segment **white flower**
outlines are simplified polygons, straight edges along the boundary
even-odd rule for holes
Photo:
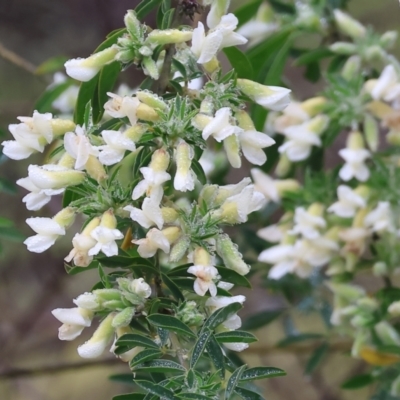
[[[340,178],[345,181],[350,181],[353,177],[362,182],[366,181],[370,177],[370,172],[365,162],[371,155],[369,151],[365,149],[356,149],[347,148],[339,150],[339,154],[345,161],[345,163],[339,172]]]
[[[268,175],[263,172],[260,169],[254,168],[251,171],[251,175],[254,181],[256,190],[257,190],[263,194],[267,200],[277,203],[280,201],[280,196],[274,179],[273,179]]]
[[[288,273],[293,273],[296,263],[294,259],[294,245],[277,245],[269,248],[259,254],[258,261],[264,262],[269,264],[273,264],[273,266],[269,272],[268,277],[271,279],[279,279]]]
[[[382,233],[385,231],[394,232],[393,220],[393,216],[391,211],[390,202],[379,202],[376,208],[367,215],[364,220],[364,226],[370,228],[373,232]]]
[[[291,101],[289,105],[282,111],[282,114],[273,119],[272,124],[271,130],[279,133],[283,133],[285,129],[291,126],[297,126],[310,120],[310,115],[304,109],[301,102]]]
[[[158,229],[162,229],[164,222],[160,206],[153,198],[145,198],[142,204],[142,209],[137,208],[132,206],[127,206],[122,209],[130,212],[131,219],[139,223],[142,227],[147,228],[156,225]]]
[[[139,255],[144,258],[148,258],[153,257],[156,253],[159,248],[165,253],[169,253],[170,249],[170,243],[167,238],[163,233],[163,232],[155,228],[151,228],[147,233],[146,238],[136,240],[132,240],[132,243],[139,245],[138,250]]]
[[[101,251],[108,257],[114,256],[118,254],[118,247],[115,241],[123,238],[124,236],[118,229],[114,229],[103,226],[99,226],[94,228],[90,235],[94,239],[98,242],[87,252],[89,256],[97,255]]]
[[[211,296],[215,296],[217,293],[217,289],[216,285],[214,281],[219,278],[218,271],[214,266],[210,265],[194,265],[188,268],[187,272],[196,276],[196,279],[194,283],[194,291],[199,295],[203,297],[208,290],[210,292]]]
[[[52,196],[60,194],[64,192],[65,188],[57,189],[41,189],[36,186],[29,177],[28,177],[17,180],[17,184],[27,190],[31,192],[25,196],[22,200],[25,203],[28,210],[36,211],[39,210],[50,201]]]
[[[211,297],[206,301],[205,305],[210,308],[210,312],[214,312],[219,309],[227,306],[233,303],[238,303],[243,304],[246,299],[246,297],[242,295],[238,295],[230,297],[219,296]],[[240,328],[242,324],[241,319],[237,314],[234,314],[222,323],[223,327],[224,327],[230,330],[235,330]]]
[[[42,253],[53,245],[59,236],[65,235],[65,228],[51,218],[34,217],[36,218],[28,218],[26,221],[27,223],[37,234],[28,238],[23,243],[26,244],[29,251],[37,253]]]
[[[128,117],[129,121],[132,126],[136,125],[138,117],[137,116],[137,110],[140,104],[140,100],[136,97],[126,96],[120,96],[116,94],[110,92],[106,94],[111,98],[111,99],[105,103],[104,108],[107,114],[114,118],[123,118]]]
[[[64,340],[71,341],[80,335],[84,328],[91,326],[92,319],[94,315],[92,311],[88,310],[78,307],[74,308],[68,309],[63,309],[59,308],[52,311],[53,316],[60,321],[63,325],[59,329],[59,334],[58,336],[60,340]]]
[[[194,156],[194,152],[191,146],[189,146],[186,142],[182,140],[177,146],[175,159],[176,161],[177,169],[174,180],[174,189],[185,192],[189,190],[190,191],[194,189],[195,182],[196,176],[191,167],[192,160]]]
[[[269,36],[278,29],[279,23],[258,21],[254,19],[252,19],[241,26],[238,30],[238,34],[242,35],[249,40],[248,46],[252,47],[266,39]]]
[[[99,156],[99,160],[102,164],[107,166],[115,164],[121,161],[123,158],[126,150],[135,151],[136,149],[135,143],[130,139],[125,136],[123,132],[108,130],[104,130],[101,134],[106,144],[97,147],[100,152]]]
[[[349,253],[353,253],[357,255],[361,255],[364,251],[366,247],[367,241],[370,236],[370,233],[368,229],[359,227],[353,227],[342,230],[339,234],[340,239],[344,241],[345,245],[343,249],[343,254]]]
[[[87,135],[82,127],[77,126],[75,132],[76,133],[70,132],[66,133],[64,137],[64,146],[68,154],[76,160],[75,165],[75,170],[83,170],[88,160],[90,155],[97,156],[98,154],[98,150],[92,146]]]
[[[272,243],[277,243],[279,242],[283,239],[284,235],[287,231],[287,229],[286,229],[281,225],[274,224],[269,226],[265,228],[263,228],[257,231],[257,236],[266,241]]]
[[[133,280],[130,285],[130,290],[134,293],[141,297],[146,298],[150,297],[152,291],[150,285],[149,285],[145,282],[143,278],[139,278]]]
[[[75,106],[79,91],[79,86],[75,85],[70,85],[52,102],[52,107],[58,110],[64,114],[72,114]],[[49,89],[67,82],[67,77],[62,73],[58,72],[53,75],[53,82],[48,89]]]
[[[366,207],[366,202],[364,198],[359,195],[353,190],[349,187],[345,185],[340,185],[337,190],[338,201],[331,205],[327,210],[327,211],[335,213],[338,216],[344,218],[349,218],[354,216],[357,209]]]
[[[45,145],[49,143],[53,140],[53,132],[51,123],[52,119],[52,113],[47,113],[41,114],[34,110],[33,117],[17,117],[22,123],[9,125],[9,129],[15,140],[2,142],[3,147],[3,153],[8,157],[15,160],[19,160],[27,158],[32,154],[38,152],[43,152]]]
[[[257,165],[262,165],[266,162],[267,158],[265,153],[262,149],[274,145],[276,141],[264,133],[253,130],[242,130],[238,136],[242,151],[245,158],[251,163]]]
[[[234,134],[239,134],[242,130],[235,125],[231,125],[230,121],[232,114],[232,110],[228,107],[223,107],[216,112],[215,116],[206,126],[203,130],[202,135],[203,139],[206,140],[211,136],[219,142]]]
[[[294,235],[299,234],[303,235],[306,239],[315,239],[320,236],[319,229],[326,227],[326,222],[324,218],[318,215],[314,215],[308,211],[303,207],[297,207],[295,211],[294,222],[295,224],[293,228],[289,233]]]
[[[237,18],[232,14],[229,14],[222,17],[218,25],[211,29],[206,37],[204,25],[199,21],[197,28],[194,29],[192,39],[192,45],[191,50],[197,58],[197,63],[204,64],[208,62],[223,48],[239,45],[247,43],[247,39],[241,35],[234,32],[237,26],[238,22]]]
[[[371,97],[375,100],[382,100],[390,102],[396,99],[399,95],[400,82],[395,69],[393,65],[389,64],[383,70],[380,76],[377,80],[373,82],[373,86],[370,91]]]
[[[86,292],[86,293],[80,295],[75,299],[73,301],[77,306],[83,309],[92,311],[96,311],[99,309],[100,305],[98,298],[95,294],[90,292]]]
[[[78,354],[83,358],[95,358],[99,356],[103,353],[105,349],[110,343],[114,335],[114,329],[112,325],[112,322],[116,314],[111,313],[102,321],[91,338],[86,342],[82,345],[78,347]]]

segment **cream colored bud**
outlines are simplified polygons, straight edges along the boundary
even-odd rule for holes
[[[226,267],[233,270],[241,275],[246,275],[250,270],[250,266],[243,261],[242,256],[239,252],[236,246],[226,234],[221,234],[223,235],[218,235],[216,242],[216,249],[218,254],[223,260]]]
[[[366,109],[370,112],[372,113],[372,115],[380,119],[385,119],[389,117],[393,114],[393,108],[391,107],[387,104],[381,101],[372,101],[366,105]],[[371,92],[377,81],[375,80],[371,80],[367,81],[364,87],[368,93],[372,93]]]
[[[212,119],[210,116],[200,113],[199,112],[192,120],[192,125],[197,128],[197,129],[202,130],[209,124]]]
[[[152,108],[157,109],[165,110],[167,107],[166,103],[163,100],[163,99],[155,94],[145,90],[143,91],[139,91],[136,93],[136,97],[143,103],[147,105]]]
[[[380,43],[383,48],[387,50],[389,50],[393,48],[397,40],[398,36],[398,32],[396,31],[387,31],[382,35],[380,39]]]
[[[347,143],[345,144],[348,146],[346,147],[354,150],[363,149],[365,148],[364,140],[362,135],[361,133],[357,131],[354,131],[350,133],[347,139]]]
[[[371,192],[371,190],[368,186],[364,185],[360,185],[353,191],[357,194],[366,200],[368,200],[370,196]]]
[[[199,197],[199,202],[200,206],[204,203],[209,207],[213,207],[215,201],[219,191],[219,189],[217,185],[205,185],[201,191]]]
[[[309,214],[313,216],[323,217],[325,209],[324,205],[320,203],[314,203],[310,205],[307,211],[308,213]]]
[[[170,252],[169,260],[172,262],[178,262],[183,258],[187,251],[191,242],[189,238],[186,236],[181,236],[176,242],[173,246]]]
[[[85,173],[83,172],[65,168],[57,165],[46,165],[41,167],[34,165],[30,165],[28,168],[28,173],[29,177],[35,186],[41,189],[59,189],[74,185],[77,185],[83,182],[85,178]]]
[[[288,175],[292,167],[292,163],[287,156],[285,152],[284,154],[281,154],[277,165],[275,171],[276,175],[280,178],[284,177]]]
[[[101,218],[101,222],[100,225],[107,228],[112,229],[116,229],[117,225],[117,220],[112,209],[110,209],[103,213],[103,214]]]
[[[100,182],[107,178],[107,174],[105,170],[103,165],[101,163],[95,156],[91,155],[90,155],[85,165],[86,172],[94,179],[98,182]]]
[[[250,130],[255,130],[255,127],[253,122],[250,116],[246,111],[242,110],[239,111],[235,113],[235,118],[237,119],[239,127],[245,130],[245,131]]]
[[[53,119],[49,122],[51,122],[51,126],[53,134],[55,137],[63,135],[68,132],[74,132],[76,127],[76,125],[73,121],[60,119]]]
[[[183,31],[176,29],[168,29],[164,30],[154,29],[148,36],[145,43],[155,47],[159,45],[184,43],[192,39],[192,31]]]
[[[211,8],[208,14],[207,19],[207,24],[209,28],[215,28],[220,22],[222,17],[227,14],[230,3],[230,0],[215,0],[211,2]]]
[[[135,57],[135,53],[133,50],[129,49],[123,49],[125,50],[120,50],[116,56],[115,57],[116,60],[123,63],[127,63],[132,61]]]
[[[162,230],[162,233],[166,238],[170,244],[172,244],[176,242],[181,235],[182,233],[181,229],[178,227],[172,226],[174,227],[168,227]]]
[[[58,166],[63,167],[69,169],[73,169],[76,161],[70,154],[66,152],[66,153],[63,154],[57,164]]]
[[[364,227],[364,222],[365,218],[369,212],[370,211],[366,208],[362,209],[360,209],[356,214],[353,220],[352,226],[355,227]]]
[[[194,265],[201,265],[206,266],[211,265],[211,256],[208,252],[208,251],[201,247],[196,247],[193,253],[193,261]]]
[[[56,214],[53,218],[53,220],[63,227],[69,227],[74,221],[76,212],[74,208],[70,207],[66,207]]]
[[[364,120],[364,131],[366,142],[368,146],[371,151],[375,152],[378,150],[379,146],[379,127],[377,122],[376,119],[369,114],[366,114]]]
[[[130,323],[135,313],[135,308],[133,307],[128,307],[126,308],[115,315],[112,321],[112,327],[115,328],[120,328],[129,326]]]
[[[386,136],[386,139],[387,143],[396,146],[400,146],[400,131],[395,130],[390,130]]]
[[[322,134],[325,131],[328,126],[330,120],[328,116],[326,115],[318,115],[315,117],[309,122],[308,127],[310,130],[318,135]]]
[[[83,234],[87,236],[90,236],[90,234],[96,227],[100,225],[101,220],[100,217],[96,217],[91,220],[90,220],[82,231],[82,235]]]
[[[154,152],[149,166],[154,172],[166,171],[168,168],[170,160],[170,157],[168,153],[165,149],[159,149]]]
[[[352,80],[358,77],[361,71],[362,63],[360,56],[356,55],[352,55],[354,56],[349,57],[346,62],[342,69],[341,73],[342,77],[348,81]]]
[[[136,15],[135,11],[133,10],[128,10],[124,17],[124,22],[130,34],[135,38],[139,38],[141,34],[141,24]]]
[[[385,60],[386,54],[386,53],[383,48],[377,45],[373,45],[368,48],[364,53],[366,60],[370,62],[377,61]]]
[[[144,125],[138,124],[129,128],[125,131],[124,132],[125,137],[126,137],[136,143],[137,142],[138,142],[146,131],[146,129]]]
[[[164,223],[169,224],[173,223],[178,219],[179,215],[177,211],[174,208],[170,207],[162,207],[161,210],[162,215],[164,222]]]
[[[388,268],[386,263],[384,262],[375,262],[372,269],[373,270],[373,274],[378,277],[381,277],[387,275],[388,271]]]
[[[357,47],[355,44],[346,42],[336,42],[329,46],[329,49],[333,52],[337,54],[346,55],[352,55],[356,53],[357,51]]]
[[[200,116],[200,118],[202,114],[204,114],[212,116],[214,115],[214,106],[212,101],[213,100],[208,97],[207,97],[201,102],[200,109],[200,114],[196,114],[198,115],[195,117]],[[209,119],[204,119],[205,121],[204,126],[202,126],[202,129],[204,129],[205,125],[207,125],[209,121]]]
[[[320,113],[324,108],[327,103],[327,99],[325,97],[319,96],[318,97],[314,97],[309,99],[302,102],[300,106],[310,117],[312,117]]]
[[[136,111],[137,118],[145,121],[149,121],[153,122],[159,120],[159,115],[154,108],[142,103],[138,107]]]
[[[334,9],[334,17],[340,31],[354,39],[360,38],[365,36],[367,32],[366,28],[359,22],[351,17],[351,16],[345,13],[338,9]]]
[[[240,155],[240,143],[238,138],[237,135],[231,135],[224,139],[223,142],[224,147],[229,162],[233,168],[240,168],[242,164],[242,163]]]
[[[291,179],[286,179],[282,180],[275,180],[274,184],[278,192],[279,197],[281,198],[284,193],[289,192],[296,192],[300,189],[301,185],[300,184],[297,180]]]
[[[206,72],[211,75],[212,74],[218,70],[220,69],[220,64],[217,58],[217,57],[214,56],[211,60],[206,63],[203,64],[203,67]]]

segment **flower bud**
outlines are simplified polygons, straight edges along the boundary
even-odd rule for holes
[[[51,122],[51,126],[53,134],[55,137],[60,136],[68,132],[72,132],[75,131],[76,125],[73,121],[60,119],[52,119]]]
[[[299,191],[301,186],[299,182],[297,180],[293,179],[285,179],[283,180],[275,180],[274,183],[278,193],[280,199],[286,192],[295,192]]]
[[[374,329],[380,340],[386,345],[390,345],[399,346],[400,344],[400,336],[396,330],[389,323],[385,321],[382,321],[375,325]]]
[[[114,329],[112,325],[112,322],[115,316],[115,313],[110,313],[101,323],[89,341],[82,345],[78,347],[78,351],[79,355],[83,358],[95,358],[101,355],[104,351],[107,346],[110,342],[114,334]]]
[[[117,226],[117,220],[111,208],[108,211],[104,212],[101,218],[101,221],[100,226],[105,227],[111,229],[115,229]]]
[[[157,80],[159,79],[159,71],[157,65],[153,59],[152,57],[148,56],[143,58],[143,64],[142,62],[143,71],[146,75],[150,76],[152,79]]]
[[[192,160],[194,156],[194,152],[191,146],[187,144],[184,140],[181,140],[177,146],[175,159],[177,168],[174,180],[174,189],[185,192],[186,191],[190,191],[194,189],[195,181],[195,175],[191,169]]]
[[[237,87],[247,96],[255,102],[265,108],[275,111],[282,111],[289,104],[290,100],[290,95],[291,91],[290,89],[274,86],[266,86],[250,80],[244,79],[237,79]]]
[[[179,319],[190,327],[193,326],[201,326],[204,321],[205,317],[205,316],[198,311],[197,305],[195,301],[189,301],[185,303],[184,303],[183,307],[179,310],[176,316]]]
[[[197,117],[201,118],[202,114],[213,116],[214,114],[214,107],[212,99],[211,100],[208,96],[201,102],[200,109],[200,114],[197,114],[195,118],[197,118]],[[209,119],[208,118],[204,118],[204,124],[200,123],[201,128],[199,129],[203,130],[205,126],[209,123]]]
[[[304,101],[300,104],[301,109],[305,111],[310,117],[312,117],[318,114],[322,111],[324,107],[327,103],[327,99],[324,97],[320,96],[318,97],[314,97]]]
[[[246,275],[250,270],[250,266],[243,261],[242,256],[239,252],[236,246],[226,234],[221,234],[223,235],[218,235],[216,242],[216,249],[218,254],[223,260],[226,267],[233,270],[241,275]]]
[[[214,56],[211,60],[203,64],[203,67],[206,72],[210,75],[212,75],[212,74],[220,69],[220,64],[217,58],[217,57]]]
[[[354,39],[357,39],[365,36],[367,32],[366,28],[360,23],[347,14],[343,12],[338,9],[334,9],[334,17],[340,31],[346,35],[347,35]]]
[[[390,390],[390,395],[396,398],[400,396],[400,376],[399,376],[391,383]]]
[[[361,133],[357,131],[354,131],[350,133],[347,139],[347,143],[346,144],[347,148],[355,150],[362,149],[364,149],[365,148],[364,141],[363,137]]]
[[[180,228],[178,227],[172,226],[174,227],[168,227],[164,229],[161,231],[170,244],[172,244],[177,241],[179,237],[180,237],[182,232]]]
[[[107,174],[103,166],[96,156],[90,155],[85,165],[86,172],[94,179],[98,182],[100,182],[107,178]]]
[[[398,32],[396,31],[386,31],[381,37],[379,42],[384,49],[389,50],[393,48],[397,40],[398,36]]]
[[[392,303],[391,303],[389,307],[388,306],[388,311],[391,316],[396,317],[400,316],[400,301],[396,301]]]
[[[281,154],[277,165],[275,171],[276,175],[280,178],[287,176],[291,170],[292,164],[288,157],[287,157],[286,153],[282,153],[284,154]]]
[[[120,50],[115,57],[115,60],[125,64],[131,62],[134,58],[135,60],[135,52],[131,49],[122,49],[124,50]]]
[[[181,236],[183,237],[179,238],[172,248],[170,253],[169,260],[172,262],[177,262],[181,260],[183,258],[187,251],[189,247],[191,242],[189,238],[186,236]]]
[[[148,106],[148,105],[141,103],[138,107],[136,112],[137,118],[146,121],[152,121],[152,122],[156,121],[160,118],[158,114],[154,109],[154,108]]]
[[[153,153],[151,161],[149,167],[156,172],[165,171],[168,169],[169,163],[170,161],[170,157],[168,153],[165,149],[158,149]]]
[[[357,47],[355,44],[346,42],[336,42],[329,46],[329,49],[333,52],[337,54],[344,55],[352,55],[356,53],[357,53]]]
[[[113,46],[94,54],[89,57],[85,59],[79,58],[70,60],[65,63],[66,73],[72,78],[82,82],[86,82],[92,79],[100,70],[104,65],[114,60],[115,57],[118,51],[117,47]]]
[[[350,81],[358,77],[361,71],[361,64],[362,62],[360,56],[356,55],[352,55],[354,56],[349,57],[346,62],[342,69],[341,73],[342,77],[348,81]]]
[[[144,56],[147,57],[148,57],[152,56],[153,52],[153,51],[150,47],[146,46],[142,46],[139,50],[139,53]]]
[[[391,131],[390,130],[386,136],[386,139],[387,143],[396,146],[400,146],[400,131],[392,130]]]
[[[100,303],[112,301],[121,301],[121,292],[117,289],[97,289],[92,292],[97,298]]]
[[[125,137],[126,137],[136,143],[137,142],[141,139],[142,135],[144,134],[146,130],[144,126],[140,124],[138,124],[129,128],[125,131],[124,132]]]
[[[57,213],[53,218],[53,220],[63,227],[68,227],[74,222],[75,216],[75,209],[71,207],[66,207]]]
[[[192,31],[183,31],[176,29],[168,29],[164,30],[154,29],[148,36],[145,43],[148,44],[154,48],[159,45],[174,44],[183,43],[188,41],[192,39]]]
[[[124,17],[124,22],[130,34],[135,38],[140,38],[141,34],[141,24],[136,15],[136,12],[133,10],[128,10]]]
[[[57,164],[58,166],[63,167],[69,169],[73,169],[76,161],[70,154],[66,152],[66,153],[63,154]]]
[[[386,54],[384,50],[379,46],[377,45],[373,45],[366,49],[364,53],[366,60],[370,62],[385,60],[385,56]]]
[[[349,302],[352,302],[358,299],[363,296],[365,296],[365,292],[364,289],[358,286],[354,285],[330,282],[326,284],[332,291],[335,295],[339,296]]]
[[[100,303],[97,297],[94,293],[87,292],[85,293],[80,295],[75,299],[73,301],[77,306],[83,309],[94,311],[98,311],[101,309],[100,304]]]
[[[136,97],[143,103],[155,109],[159,109],[164,110],[168,107],[167,106],[163,99],[155,94],[145,90],[141,90],[136,93]]]
[[[233,168],[240,168],[242,163],[240,155],[240,143],[237,135],[234,135],[234,134],[229,136],[225,139],[223,141],[224,148],[229,162]]]
[[[115,328],[120,328],[127,327],[130,323],[135,313],[135,308],[133,307],[128,307],[116,314],[112,321],[112,327]]]
[[[143,278],[133,279],[129,286],[130,291],[143,298],[147,298],[150,297],[152,291],[150,285],[149,285],[145,282]]]

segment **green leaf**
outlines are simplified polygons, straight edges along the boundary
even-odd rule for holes
[[[141,20],[146,16],[155,8],[160,4],[162,0],[143,0],[135,9],[136,15],[139,20]]]
[[[368,374],[361,374],[363,375],[358,375],[349,379],[342,384],[341,387],[342,389],[353,390],[362,388],[371,384],[374,382],[374,378],[372,375]]]
[[[132,358],[132,359],[129,364],[131,368],[133,368],[137,365],[141,364],[147,361],[160,357],[162,354],[160,350],[152,349],[145,349]]]
[[[244,371],[241,376],[240,380],[243,381],[250,381],[270,378],[282,376],[286,376],[286,372],[278,368],[272,367],[253,367],[255,368],[250,368]]]
[[[206,329],[214,330],[217,327],[242,308],[242,304],[236,302],[228,305],[213,312],[210,317],[206,320],[203,326],[202,331]]]
[[[200,394],[196,393],[184,392],[180,392],[178,396],[179,399],[196,400],[210,400],[210,397]]]
[[[305,368],[305,375],[311,375],[314,370],[316,369],[323,359],[324,357],[327,353],[329,349],[329,345],[328,343],[324,343],[316,349],[315,350],[309,359]]]
[[[224,379],[225,375],[224,355],[220,346],[214,336],[212,335],[209,340],[206,347],[207,353],[214,365],[216,369],[219,373],[222,378]]]
[[[110,282],[108,277],[104,272],[103,268],[102,268],[101,264],[98,264],[98,270],[101,281],[103,284],[105,288],[111,288],[112,286],[112,284]]]
[[[229,379],[227,383],[226,389],[225,392],[225,400],[229,400],[231,397],[235,389],[239,383],[242,375],[247,365],[243,365],[235,370]]]
[[[325,47],[319,47],[319,48],[311,50],[306,52],[300,56],[294,61],[294,65],[299,66],[305,65],[333,56],[334,54],[329,48]]]
[[[161,29],[165,30],[169,28],[170,28],[171,25],[174,17],[175,10],[176,9],[172,8],[165,13],[163,17],[162,24],[161,23],[162,28]]]
[[[294,5],[286,3],[281,2],[283,1],[277,0],[269,0],[270,5],[273,7],[276,12],[281,13],[291,14],[295,14],[296,10]]]
[[[86,82],[82,82],[80,88],[77,99],[75,107],[74,116],[74,122],[79,125],[83,125],[85,121],[85,113],[87,104],[91,101],[97,87],[99,77],[99,73],[90,80]]]
[[[312,62],[307,65],[304,75],[304,76],[307,80],[313,83],[316,83],[321,77],[321,70],[319,62]]]
[[[147,320],[153,325],[167,330],[186,335],[192,337],[196,336],[190,329],[187,325],[175,317],[167,315],[159,314],[154,314],[147,317]]]
[[[239,274],[235,271],[231,269],[223,267],[217,266],[218,271],[220,276],[223,281],[231,283],[235,285],[236,286],[240,286],[244,287],[251,288],[251,284],[245,276]]]
[[[276,310],[272,311],[263,311],[256,314],[254,314],[245,319],[243,323],[242,329],[245,330],[253,330],[265,326],[269,324],[279,317],[283,312],[285,310]]]
[[[240,387],[236,387],[233,391],[245,400],[264,400],[263,396],[260,395],[260,394],[250,390]]]
[[[159,347],[154,341],[147,337],[139,334],[126,334],[120,337],[119,337],[115,344],[118,347],[123,347],[128,349],[126,350],[129,350],[135,347],[140,347],[158,349]],[[117,348],[116,353],[119,354],[117,351],[118,350]]]
[[[56,56],[48,59],[42,63],[36,68],[35,73],[37,75],[51,74],[53,73],[64,69],[64,65],[67,60],[68,62],[68,58],[66,56],[60,55],[61,56]]]
[[[187,78],[187,74],[186,67],[180,62],[174,58],[173,57],[172,62],[173,66],[179,71],[183,78]]]
[[[142,400],[145,398],[145,394],[135,392],[133,393],[124,394],[118,395],[113,397],[112,400]],[[133,379],[132,376],[131,374],[131,379]]]
[[[305,334],[301,334],[290,336],[278,342],[277,346],[280,347],[284,347],[293,343],[303,342],[304,341],[311,340],[320,339],[324,338],[324,335],[315,333],[303,333]]]
[[[133,376],[132,373],[123,373],[119,374],[114,374],[109,376],[108,379],[111,381],[122,383],[125,385],[134,386]]]
[[[220,343],[252,343],[257,341],[258,340],[253,334],[249,333],[250,332],[235,330],[237,331],[231,331],[223,332],[216,334],[215,335],[215,339]]]
[[[25,239],[25,236],[20,233],[19,231],[12,227],[0,227],[0,237],[10,241],[13,241],[20,242]]]
[[[68,81],[52,87],[45,91],[39,98],[34,105],[34,109],[41,113],[48,112],[52,110],[52,103],[67,89],[73,84],[73,80],[68,80]]]
[[[17,193],[17,191],[16,187],[14,183],[2,177],[0,177],[0,192],[13,195]]]
[[[186,369],[180,364],[174,361],[161,359],[157,359],[135,366],[135,371],[149,372],[166,373],[185,373]]]
[[[168,288],[176,299],[182,301],[186,300],[185,299],[179,287],[175,284],[173,280],[169,278],[166,274],[162,273],[161,274],[161,278],[163,282]]]
[[[159,384],[156,384],[152,382],[144,380],[135,380],[135,383],[139,386],[147,391],[159,397],[164,400],[176,400],[176,397],[175,397],[173,392]]]
[[[104,113],[104,104],[107,102],[108,98],[107,92],[112,91],[119,74],[121,71],[121,65],[119,61],[115,61],[104,66],[100,71],[98,75],[97,87],[93,94],[92,102],[93,116],[93,123],[96,124],[100,122]]]
[[[124,34],[128,32],[126,28],[120,28],[111,32],[107,35],[106,40],[101,43],[95,50],[94,53],[96,53],[106,49],[117,43],[118,39],[124,35]]]
[[[192,355],[190,362],[190,368],[194,368],[201,356],[205,350],[209,340],[212,334],[212,331],[208,329],[205,329],[199,336],[193,348]]]
[[[250,0],[252,1],[247,0],[249,1],[244,2],[246,3],[234,11],[234,13],[238,19],[239,23],[238,22],[238,27],[239,27],[254,17],[263,1],[264,0]]]
[[[197,178],[202,185],[205,185],[207,182],[207,178],[205,173],[201,165],[196,159],[192,159],[191,167],[195,174],[196,174]]]
[[[253,67],[248,58],[245,54],[236,47],[232,46],[233,47],[224,48],[223,51],[228,59],[232,67],[234,68],[238,78],[253,80],[254,78],[254,72]]]
[[[186,376],[187,383],[190,389],[195,388],[196,384],[197,384],[197,380],[196,375],[194,371],[195,370],[190,369],[187,373],[187,378]]]

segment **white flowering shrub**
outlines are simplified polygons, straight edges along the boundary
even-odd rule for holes
[[[44,253],[70,229],[76,229],[71,250],[64,258],[67,273],[73,275],[97,269],[100,281],[73,300],[74,308],[52,310],[60,322],[59,339],[78,341],[77,353],[84,358],[100,357],[107,349],[129,365],[137,391],[114,399],[174,399],[239,398],[255,400],[262,398],[252,381],[286,374],[276,367],[248,367],[233,353],[245,350],[257,337],[245,330],[237,313],[246,301],[239,288],[251,286],[245,275],[258,273],[265,288],[286,297],[286,309],[250,315],[245,324],[249,329],[262,326],[284,313],[288,335],[278,346],[287,346],[295,342],[316,340],[317,345],[306,366],[307,375],[313,373],[337,336],[348,337],[350,355],[368,362],[370,370],[343,383],[343,389],[374,385],[374,399],[395,399],[400,397],[400,290],[395,279],[400,260],[399,158],[400,134],[400,63],[390,52],[396,41],[396,32],[377,33],[345,12],[347,0],[245,1],[232,14],[229,0],[145,0],[125,15],[123,28],[112,32],[89,57],[69,60],[36,105],[32,117],[19,117],[19,123],[8,126],[14,139],[3,141],[3,154],[14,160],[26,159],[35,153],[47,153],[43,165],[29,165],[27,176],[16,183],[28,191],[23,200],[28,210],[39,211],[55,196],[62,196],[62,209],[52,217],[30,217],[26,222],[35,234],[24,241],[29,252]],[[305,80],[323,83],[323,88],[308,99],[288,88],[292,79],[285,76],[285,66],[292,57],[296,66],[305,66]],[[325,331],[298,332],[289,321],[292,310],[317,313],[325,323]],[[139,71],[147,77],[135,91],[116,84],[120,75]],[[79,343],[79,334],[93,324],[97,328],[87,343]],[[377,289],[368,293],[358,276],[368,274]],[[146,25],[142,19],[157,8],[157,28]],[[240,167],[247,178],[227,180],[227,173]],[[222,52],[231,66],[221,63]],[[311,34],[316,45],[307,45]]]

